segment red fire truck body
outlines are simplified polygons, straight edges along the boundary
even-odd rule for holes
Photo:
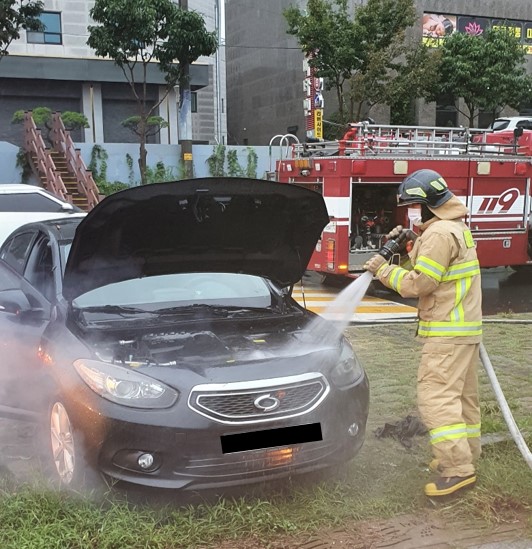
[[[327,275],[358,276],[366,260],[380,248],[385,234],[398,224],[412,228],[413,211],[406,207],[397,207],[397,188],[406,175],[422,168],[432,168],[445,178],[450,188],[468,207],[469,213],[465,221],[471,227],[481,267],[532,265],[531,206],[532,154],[532,131],[525,131],[523,135],[489,134],[485,130],[371,125],[361,123],[352,125],[341,141],[292,144],[289,157],[278,160],[275,175],[277,181],[304,186],[321,193],[327,205],[330,222],[324,230],[307,268]]]

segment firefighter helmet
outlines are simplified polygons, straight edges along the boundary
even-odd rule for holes
[[[415,204],[424,204],[431,208],[437,208],[445,203],[455,195],[450,191],[444,178],[438,172],[428,169],[421,169],[407,176],[400,185],[398,191],[398,205]]]

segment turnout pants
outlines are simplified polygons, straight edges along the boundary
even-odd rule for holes
[[[442,477],[463,477],[475,473],[474,463],[481,454],[480,433],[480,410],[478,392],[478,370],[479,344],[464,344],[427,342],[423,345],[421,362],[418,370],[417,389],[418,406],[421,417],[429,431],[433,456],[438,460]]]

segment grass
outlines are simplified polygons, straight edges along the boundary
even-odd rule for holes
[[[393,439],[377,439],[372,432],[377,428],[415,413],[415,382],[420,347],[414,339],[414,324],[349,327],[346,332],[366,366],[371,384],[371,406],[366,442],[360,454],[345,468],[330,479],[294,478],[282,485],[262,486],[224,498],[205,497],[186,502],[176,494],[165,498],[153,495],[146,500],[135,500],[128,495],[114,492],[99,500],[47,490],[37,482],[19,485],[0,471],[0,546],[4,549],[133,549],[294,547],[301,536],[324,529],[356,524],[360,521],[385,518],[408,513],[424,513],[428,502],[421,493],[428,476],[426,465],[430,459],[426,436],[414,438],[412,448],[406,448]],[[512,440],[485,446],[479,466],[479,482],[475,490],[436,511],[453,521],[466,517],[486,525],[521,519],[532,509],[532,474]],[[487,324],[485,328],[485,345],[515,418],[521,429],[528,432],[527,441],[531,447],[532,417],[530,325]],[[486,374],[480,371],[483,424],[483,432],[508,432]]]

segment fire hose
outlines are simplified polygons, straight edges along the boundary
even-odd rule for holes
[[[513,439],[528,465],[532,470],[532,454],[525,441],[514,419],[505,397],[499,383],[490,359],[482,342],[480,345],[480,358],[494,390],[497,401],[501,409],[502,413]]]

